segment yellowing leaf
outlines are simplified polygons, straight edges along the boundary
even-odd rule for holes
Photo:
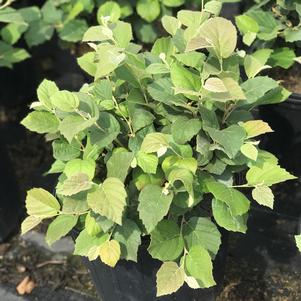
[[[111,267],[115,267],[115,266],[120,258],[121,252],[119,243],[115,240],[109,240],[111,241],[107,241],[101,245],[100,244],[99,251],[99,255],[102,262],[110,266]]]
[[[185,274],[183,266],[178,267],[177,263],[173,262],[164,262],[161,266],[157,273],[157,281],[156,279],[157,287],[157,297],[170,294],[176,292],[184,283],[184,278]]]
[[[261,205],[263,205],[273,209],[274,201],[274,196],[272,191],[269,187],[264,185],[260,185],[255,187],[252,192],[252,196],[255,201]]]
[[[143,141],[141,147],[141,151],[147,153],[157,152],[163,148],[165,149],[169,146],[168,139],[169,138],[168,135],[161,133],[151,133],[147,135],[146,136]]]
[[[244,155],[252,160],[256,161],[258,156],[258,151],[256,147],[251,143],[247,143],[243,145],[242,144],[240,151],[241,149],[242,154],[244,154]]]
[[[29,216],[22,222],[21,229],[21,234],[23,235],[32,229],[39,224],[42,220],[41,218],[34,216]]]
[[[60,209],[60,205],[56,198],[51,194],[47,191],[41,188],[33,188],[27,192],[26,203],[27,212],[29,215],[37,217],[42,219],[45,218],[51,217],[57,215],[57,214]]]
[[[228,91],[224,84],[222,80],[216,77],[212,77],[208,79],[207,79],[203,87],[207,90],[211,92],[221,93],[226,92]]]
[[[242,124],[242,126],[245,130],[247,134],[247,138],[252,138],[266,133],[273,132],[273,131],[267,123],[261,120],[251,120]]]

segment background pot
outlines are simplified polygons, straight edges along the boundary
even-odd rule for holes
[[[228,235],[225,230],[222,234],[223,241],[219,251],[214,261],[214,276],[217,286],[207,289],[190,289],[186,284],[177,292],[171,295],[156,298],[156,274],[162,263],[152,258],[147,251],[147,244],[141,245],[138,252],[138,263],[130,261],[120,260],[114,269],[104,264],[98,259],[90,262],[85,256],[82,260],[90,272],[97,291],[102,301],[153,301],[157,300],[168,301],[214,301],[222,286],[225,270],[228,241]],[[74,239],[78,234],[78,232],[72,231],[71,235]]]
[[[264,121],[268,122],[274,131],[274,133],[265,136],[263,143],[263,147],[278,156],[283,166],[293,173],[297,176],[301,176],[301,99],[301,94],[292,94],[287,101],[273,106],[262,106],[260,109],[260,113],[261,117]]]

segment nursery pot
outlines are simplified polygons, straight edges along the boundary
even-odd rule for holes
[[[214,275],[217,286],[207,289],[191,289],[186,284],[175,293],[167,296],[156,297],[156,274],[162,263],[152,258],[147,251],[148,242],[143,243],[138,250],[138,258],[137,263],[130,261],[122,260],[118,262],[116,266],[112,268],[104,264],[98,259],[90,262],[86,257],[83,257],[83,262],[90,272],[93,281],[97,291],[102,301],[153,301],[157,300],[168,301],[214,301],[218,292],[221,288],[222,281],[224,276],[228,238],[227,233],[223,233],[223,241],[220,249],[214,261]],[[73,230],[72,237],[75,238],[79,233]]]
[[[269,124],[274,131],[274,133],[266,136],[263,142],[263,147],[278,156],[283,166],[297,176],[301,176],[301,166],[300,162],[301,144],[301,94],[297,94],[293,93],[286,102],[271,106],[264,106],[260,108],[260,112],[261,118]]]
[[[21,212],[21,203],[18,191],[15,177],[13,173],[12,166],[8,155],[6,150],[0,145],[0,163],[1,169],[0,192],[0,243],[4,241],[19,228]]]

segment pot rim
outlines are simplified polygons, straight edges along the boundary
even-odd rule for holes
[[[289,97],[287,101],[287,103],[292,103],[297,105],[301,105],[301,94],[297,93],[292,93]]]

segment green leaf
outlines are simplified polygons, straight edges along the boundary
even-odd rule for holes
[[[201,83],[200,79],[198,75],[193,73],[186,68],[182,66],[178,63],[173,63],[170,69],[171,79],[174,86],[178,88],[181,88],[198,92],[199,91],[201,87]],[[186,96],[189,98],[191,97]]]
[[[261,205],[263,205],[273,209],[274,201],[274,196],[272,191],[268,186],[262,185],[258,185],[260,186],[256,186],[252,191],[252,196],[255,201]]]
[[[220,58],[226,58],[230,57],[233,53],[236,47],[237,39],[237,33],[236,29],[232,23],[228,20],[220,17],[214,17],[204,22],[200,27],[198,36],[193,39],[198,39],[204,42],[204,46],[195,48],[188,43],[187,48],[190,50],[194,50],[202,48],[206,48],[210,51],[213,50],[216,55]],[[193,41],[191,39],[190,43]]]
[[[23,24],[25,23],[23,17],[22,19],[22,15],[16,10],[10,7],[7,7],[0,10],[0,22],[9,23],[16,23]]]
[[[141,146],[141,151],[146,153],[161,152],[166,152],[166,151],[169,146],[169,136],[165,134],[161,133],[149,133],[151,134],[147,134],[144,139]]]
[[[168,176],[171,170],[175,168],[183,168],[188,170],[192,173],[195,174],[197,169],[197,160],[194,158],[182,158],[178,156],[167,156],[162,163],[162,168],[167,177]]]
[[[96,166],[95,161],[94,161],[91,159],[74,159],[70,161],[65,165],[64,172],[68,178],[78,173],[83,173],[87,175],[88,175],[89,179],[92,180],[94,176]]]
[[[207,2],[204,7],[204,11],[208,12],[214,15],[219,15],[222,8],[222,3],[220,1],[214,0],[210,0],[212,1]]]
[[[96,118],[93,118],[86,120],[82,117],[78,115],[68,115],[60,122],[59,129],[60,133],[66,138],[69,143],[71,143],[74,137],[82,131],[90,127],[96,122]]]
[[[175,292],[180,288],[181,288],[184,283],[184,278],[185,274],[183,266],[179,267],[177,263],[173,262],[164,262],[161,266],[156,275],[157,293],[157,297],[158,297],[171,294]]]
[[[182,24],[188,27],[196,28],[205,20],[201,17],[203,17],[203,13],[204,15],[206,14],[199,11],[184,10],[180,10],[177,14],[177,17]]]
[[[53,106],[65,112],[75,112],[79,105],[79,100],[78,96],[74,93],[64,90],[63,91],[59,91],[52,95],[50,99]]]
[[[242,215],[247,212],[248,212],[250,205],[250,203],[248,199],[242,193],[235,189],[227,186],[226,185],[219,182],[208,182],[206,185],[208,189],[209,192],[213,194],[216,199],[225,203],[226,203],[229,208],[232,215],[235,216]]]
[[[105,1],[105,3],[99,7],[99,8],[97,12],[97,19],[99,24],[102,24],[102,18],[107,18],[109,17],[110,22],[114,23],[119,19],[121,15],[121,11],[120,7],[117,2],[111,1]]]
[[[34,228],[35,227],[43,220],[39,217],[33,216],[27,216],[23,221],[21,225],[21,235],[23,235]]]
[[[72,215],[59,215],[59,216],[55,218],[55,220],[51,222],[46,233],[46,241],[48,245],[52,245],[53,243],[69,233],[74,227],[77,223],[78,219],[78,216]]]
[[[287,171],[279,166],[279,165],[268,162],[264,162],[263,164],[257,166],[257,165],[252,166],[247,173],[246,178],[248,182],[248,184],[252,186],[261,185],[271,186],[275,184],[289,180],[296,179],[296,177],[287,172]]]
[[[44,133],[54,133],[58,131],[59,123],[58,118],[57,120],[56,116],[51,113],[43,111],[36,111],[28,114],[21,122],[21,124],[31,131],[33,131],[41,134]]]
[[[120,127],[119,123],[113,115],[106,112],[100,112],[99,117],[97,121],[97,125],[100,127],[95,127],[91,132],[91,143],[93,144],[97,144],[99,148],[105,147],[110,145],[117,137],[118,136],[120,131]]]
[[[25,200],[27,212],[30,216],[34,216],[41,219],[46,218],[52,217],[58,214],[58,213],[60,209],[60,205],[56,198],[51,194],[47,191],[41,188],[33,188],[27,192],[26,202]]]
[[[192,138],[198,134],[202,127],[202,124],[200,120],[191,118],[183,117],[179,116],[176,120],[172,125],[171,128],[171,132],[174,139],[176,143],[183,144],[190,141]]]
[[[252,120],[242,123],[242,127],[244,128],[247,134],[247,138],[251,138],[256,137],[263,134],[273,132],[273,131],[267,123],[261,120]]]
[[[27,30],[28,26],[27,24],[10,23],[1,29],[1,35],[4,41],[10,44],[11,45],[15,44],[21,37],[23,33]]]
[[[254,19],[247,15],[240,15],[235,17],[235,21],[237,26],[241,32],[241,33],[245,34],[249,32],[257,33],[259,31],[259,27],[258,23]]]
[[[154,230],[157,225],[164,217],[168,213],[173,197],[173,193],[165,194],[162,187],[155,185],[149,184],[143,188],[139,195],[139,203],[138,208],[139,216],[143,223],[148,233]]]
[[[212,210],[214,218],[217,224],[222,227],[229,231],[239,232],[244,233],[246,233],[247,229],[247,215],[235,216],[232,215],[229,207],[222,201],[218,201],[220,200],[213,199],[212,202]]]
[[[273,50],[269,49],[259,49],[251,55],[246,55],[244,61],[244,67],[248,78],[254,78],[257,74],[266,69],[271,68],[270,66],[266,64]]]
[[[94,247],[98,247],[103,244],[103,243],[109,239],[109,235],[107,234],[100,233],[99,235],[95,236],[90,236],[87,231],[88,230],[84,229],[80,233],[76,239],[75,244],[74,255],[87,256],[88,258],[89,251]],[[96,257],[93,259],[96,259],[97,255]]]
[[[254,144],[250,143],[246,143],[240,147],[242,148],[240,149],[243,155],[250,159],[254,161],[256,161],[258,156],[258,150]]]
[[[88,175],[79,171],[71,176],[66,179],[63,183],[63,184],[58,187],[57,192],[65,196],[69,196],[74,195],[82,191],[90,190],[91,186],[91,182]]]
[[[295,235],[295,237],[296,245],[300,252],[301,252],[301,235]]]
[[[185,168],[173,168],[168,175],[168,180],[170,183],[170,184],[175,186],[177,181],[179,181],[183,183],[186,190],[189,194],[189,200],[188,205],[190,208],[193,204],[194,199],[193,182],[193,175],[190,170],[189,170]]]
[[[172,7],[178,7],[184,4],[185,2],[185,0],[162,0],[162,2],[165,6]]]
[[[37,89],[37,93],[39,101],[48,109],[52,109],[51,96],[58,92],[59,90],[55,82],[44,79]]]
[[[82,41],[85,42],[100,42],[108,40],[111,40],[113,37],[113,33],[111,29],[102,25],[97,25],[99,26],[93,26],[89,27],[87,31],[84,34]]]
[[[296,55],[293,49],[291,49],[287,47],[282,47],[284,48],[278,48],[273,51],[270,57],[269,62],[273,67],[279,66],[279,67],[287,69],[289,68],[295,63]]]
[[[151,242],[148,248],[149,253],[154,259],[158,259],[162,261],[176,260],[182,253],[184,248],[184,243],[178,225],[174,221],[168,220],[162,220],[157,226],[154,231],[151,232]]]
[[[91,212],[88,212],[85,219],[85,228],[88,233],[90,236],[94,236],[100,233],[102,230],[100,226],[97,222],[96,218],[91,215]]]
[[[115,267],[115,266],[120,258],[121,254],[120,244],[115,240],[110,240],[105,242],[100,246],[99,251],[100,258],[102,262],[111,267]]]
[[[241,127],[236,125],[232,125],[226,129],[220,130],[215,129],[211,128],[206,129],[213,140],[214,141],[222,146],[225,152],[229,157],[229,158],[233,158],[237,155],[240,150],[241,146],[242,146],[246,135],[245,130]]]
[[[216,284],[213,277],[212,270],[213,272],[213,267],[210,255],[209,255],[208,251],[201,246],[197,245],[190,248],[188,253],[185,258],[185,268],[190,276],[193,276],[197,281],[199,285],[203,288],[207,288],[215,285]]]
[[[138,249],[141,243],[141,237],[140,239],[141,232],[139,228],[136,223],[129,219],[127,219],[123,222],[123,226],[117,226],[115,231],[114,234],[114,239],[118,241],[120,245],[121,249],[121,258],[123,258],[127,260],[131,260],[135,262],[137,262],[137,257]]]
[[[92,192],[88,193],[87,200],[90,207],[93,211],[102,215],[113,221],[121,226],[123,212],[125,208],[126,204],[126,200],[127,194],[125,190],[124,185],[119,179],[115,178],[107,178],[101,185],[96,187]]]
[[[45,22],[44,20],[36,20],[38,21],[33,21],[30,25],[29,29],[26,32],[24,37],[29,47],[35,46],[43,43],[48,40],[50,40],[54,32],[54,26],[46,23]]]
[[[167,32],[172,35],[175,35],[177,30],[177,29],[181,27],[181,22],[177,19],[175,17],[171,16],[164,15],[161,20],[162,24],[162,25]]]
[[[84,35],[88,28],[88,24],[85,20],[77,19],[76,20],[72,20],[64,24],[63,28],[58,31],[59,37],[63,40],[69,42],[76,42],[81,41]]]
[[[117,178],[121,181],[124,182],[126,177],[128,174],[131,163],[135,155],[131,152],[123,151],[115,151],[110,158],[107,163],[107,178],[112,177]]]
[[[150,173],[155,174],[157,170],[158,162],[158,158],[156,155],[152,154],[148,154],[141,151],[139,151],[136,156],[138,166],[146,173]]]
[[[53,149],[53,155],[55,159],[63,161],[68,161],[78,157],[79,156],[81,152],[80,147],[76,142],[70,143],[72,144],[67,143],[67,141],[62,139],[63,140],[55,140],[52,145]]]
[[[130,42],[133,38],[132,29],[131,24],[121,21],[117,21],[112,28],[113,33],[115,41],[116,41],[118,46],[124,48],[128,47],[128,46]]]
[[[155,20],[160,14],[160,5],[158,0],[138,0],[136,5],[136,9],[139,16],[142,16],[140,17],[148,22],[151,22]]]
[[[215,256],[219,249],[221,242],[221,235],[216,226],[210,219],[201,217],[191,217],[188,222],[184,224],[183,231],[184,238],[187,245],[189,249],[196,245],[200,245],[207,250],[213,255]]]
[[[77,62],[80,67],[91,76],[95,76],[97,68],[97,67],[95,63],[95,53],[93,52],[87,52],[82,56],[78,58],[77,57]]]
[[[95,75],[95,79],[101,78],[107,76],[117,68],[121,62],[123,62],[126,56],[123,52],[123,49],[118,47],[114,45],[109,44],[105,43],[107,44],[102,44],[98,45],[96,52],[96,60],[95,58],[97,68],[96,71]]]

